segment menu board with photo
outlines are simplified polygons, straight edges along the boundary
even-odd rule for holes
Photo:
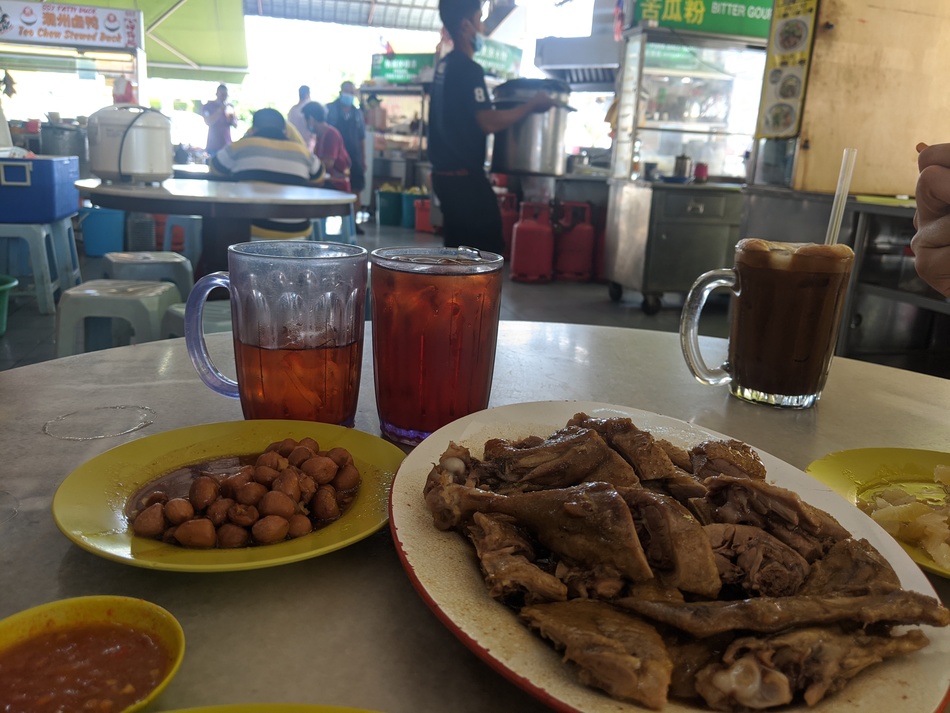
[[[817,0],[776,0],[772,19],[756,134],[756,138],[787,138],[799,134],[802,105],[810,60],[817,6]]]

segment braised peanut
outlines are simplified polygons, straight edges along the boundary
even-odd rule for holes
[[[272,515],[260,519],[252,526],[252,534],[255,540],[261,544],[271,544],[285,539],[289,531],[289,521],[276,515]]]
[[[272,485],[273,490],[284,493],[295,503],[300,501],[300,488],[298,478],[295,472],[284,469]]]
[[[244,465],[232,475],[214,472],[212,463],[201,465],[209,471],[202,471],[195,465],[186,496],[170,498],[163,490],[156,489],[142,496],[130,510],[131,529],[136,536],[159,538],[166,543],[198,548],[236,548],[274,543],[303,536],[341,516],[355,498],[361,477],[349,452],[339,446],[323,452],[315,439],[305,438],[298,441],[288,439],[270,444],[266,450],[255,458],[253,465]],[[160,484],[169,487],[172,494],[181,492],[185,482],[178,476]]]
[[[146,537],[156,537],[162,534],[165,528],[164,505],[160,502],[155,502],[137,515],[133,523],[133,530],[136,535]]]
[[[175,538],[183,545],[187,547],[200,548],[210,548],[214,547],[217,541],[216,531],[214,526],[208,518],[198,518],[181,523],[175,532]]]
[[[276,515],[288,520],[296,513],[296,502],[282,492],[274,490],[265,494],[258,505],[258,510],[262,516]]]
[[[242,468],[239,472],[226,478],[223,482],[221,486],[220,492],[222,496],[234,498],[239,489],[252,480],[253,468],[247,470]]]
[[[234,524],[244,527],[251,527],[260,517],[259,512],[255,506],[251,505],[245,505],[236,503],[228,509],[228,520]]]
[[[305,437],[298,442],[298,446],[310,448],[314,453],[318,452],[320,449],[318,442],[312,438],[309,437]]]
[[[293,539],[308,534],[313,530],[313,526],[309,517],[301,513],[296,513],[289,519],[289,525],[288,536]]]
[[[266,486],[256,482],[250,482],[240,487],[235,494],[235,499],[238,503],[246,505],[256,505],[268,490]]]
[[[310,476],[319,485],[327,484],[332,481],[336,474],[339,468],[335,462],[328,457],[319,455],[305,461],[300,468],[305,474]]]
[[[254,470],[254,474],[253,478],[255,482],[259,483],[269,488],[271,487],[274,481],[279,476],[279,471],[269,466],[263,465],[257,465]]]
[[[305,503],[309,503],[318,486],[311,477],[301,472],[302,473],[298,473],[298,482],[300,489],[300,498],[299,502]]]
[[[167,502],[164,507],[165,516],[171,524],[178,525],[194,517],[195,512],[194,508],[189,500],[182,498],[175,498]]]
[[[277,450],[280,455],[286,458],[297,446],[297,441],[291,438],[287,438],[282,441],[279,446]]]
[[[311,504],[311,511],[316,519],[323,520],[332,520],[337,519],[340,515],[340,510],[336,498],[336,494],[332,486],[325,485],[320,487],[314,495]]]
[[[230,498],[219,498],[207,507],[206,515],[217,528],[227,521],[228,510],[236,502]]]
[[[199,511],[203,510],[218,498],[220,490],[218,482],[213,478],[205,474],[194,479],[191,485],[189,495],[189,499],[195,510]]]
[[[351,463],[340,469],[334,478],[332,482],[333,487],[339,491],[346,491],[357,487],[360,481],[360,474],[356,467]]]
[[[260,455],[255,462],[255,466],[260,467],[267,467],[276,470],[278,469],[281,456],[275,451],[266,452]]]
[[[246,528],[230,523],[225,523],[217,528],[217,534],[218,546],[221,548],[236,548],[243,547],[249,544],[250,536]]]
[[[310,448],[298,446],[288,455],[287,459],[290,465],[297,466],[297,467],[305,461],[313,456],[314,452]]]
[[[159,490],[152,493],[147,499],[145,503],[146,507],[150,506],[156,503],[160,503],[164,505],[168,500],[167,494]]]
[[[353,463],[352,455],[346,449],[339,447],[334,447],[327,452],[327,456],[336,463],[340,467]]]

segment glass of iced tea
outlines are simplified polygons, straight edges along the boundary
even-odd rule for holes
[[[834,353],[854,255],[849,246],[805,243],[782,243],[756,239],[744,239],[737,244],[734,268],[710,271],[699,277],[688,295],[680,326],[681,343],[688,367],[700,382],[711,385],[728,384],[732,394],[744,400],[792,408],[809,408],[820,398]],[[733,290],[728,361],[717,369],[709,369],[700,355],[697,334],[699,315],[709,293],[719,286]]]
[[[306,420],[353,426],[360,385],[367,272],[367,251],[360,246],[304,241],[261,241],[231,245],[228,249],[229,271],[210,274],[199,280],[186,300],[185,336],[188,352],[202,381],[217,393],[240,399],[245,418]],[[236,382],[221,374],[210,360],[202,329],[202,316],[207,294],[217,286],[229,289],[237,378]]]
[[[487,408],[491,389],[500,307],[503,257],[496,254],[465,248],[431,248],[399,247],[373,250],[370,257],[372,325],[376,399],[382,434],[394,441],[415,445],[435,430],[463,416]]]

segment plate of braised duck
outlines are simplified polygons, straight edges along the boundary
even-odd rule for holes
[[[538,402],[499,407],[467,416],[435,432],[405,459],[393,483],[389,520],[400,558],[415,588],[437,617],[465,644],[493,668],[555,710],[595,712],[780,709],[784,711],[942,710],[950,684],[950,612],[937,601],[932,585],[900,546],[864,513],[803,472],[747,444],[678,420],[623,406],[583,402]]]

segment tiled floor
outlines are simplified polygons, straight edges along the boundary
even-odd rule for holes
[[[657,315],[647,316],[640,308],[640,294],[626,291],[621,302],[611,302],[605,284],[557,282],[542,284],[527,284],[506,280],[503,288],[502,319],[561,322],[674,331],[678,329],[682,296],[668,296],[663,308]],[[0,337],[0,371],[55,358],[55,316],[38,315],[35,299],[21,298],[10,303],[6,335]],[[363,226],[366,234],[359,237],[358,242],[369,250],[379,247],[409,244],[426,245],[439,245],[442,241],[436,236],[396,227],[379,227],[370,223]],[[726,336],[727,330],[725,302],[719,302],[708,305],[701,324],[700,333],[715,336]],[[81,262],[84,279],[101,278],[101,258],[82,257]]]

